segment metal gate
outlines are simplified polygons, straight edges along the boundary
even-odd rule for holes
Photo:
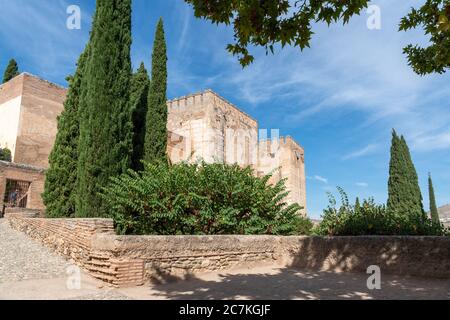
[[[31,183],[26,181],[10,180],[8,179],[6,183],[6,189],[4,197],[4,203],[6,207],[10,207],[15,208],[13,207],[26,208],[27,206],[28,194],[30,187]]]

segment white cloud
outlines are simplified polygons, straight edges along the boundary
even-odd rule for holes
[[[328,184],[328,179],[325,178],[318,175],[315,175],[314,178],[314,180],[321,182],[325,184]]]
[[[359,150],[354,151],[348,154],[341,159],[344,160],[348,160],[361,157],[372,153],[376,150],[377,150],[378,146],[374,144],[370,144],[365,147]]]
[[[356,186],[366,188],[370,185],[369,184],[365,182],[358,182],[357,184],[356,182]]]
[[[315,117],[330,118],[330,114],[344,110],[356,111],[364,116],[354,127],[374,130],[373,139],[386,141],[386,137],[394,127],[411,142],[412,149],[423,152],[450,148],[447,135],[450,124],[450,105],[445,101],[450,101],[449,75],[434,75],[423,77],[416,75],[408,65],[402,49],[408,43],[424,43],[423,30],[398,32],[398,24],[401,18],[409,12],[411,5],[420,5],[419,1],[395,3],[385,0],[380,0],[376,2],[382,9],[382,30],[368,30],[366,26],[366,14],[352,18],[349,25],[334,24],[329,29],[325,24],[315,25],[311,48],[302,52],[297,48],[277,49],[276,55],[267,55],[261,48],[250,48],[251,53],[255,55],[255,63],[244,69],[237,63],[237,59],[226,52],[225,47],[232,39],[233,29],[220,26],[216,32],[194,34],[190,44],[195,45],[218,69],[217,75],[206,80],[199,74],[192,77],[192,70],[184,70],[183,64],[177,65],[176,70],[178,82],[187,88],[195,88],[201,83],[226,94],[230,92],[230,100],[234,96],[254,107],[272,101],[269,112],[288,109],[281,118],[286,124],[297,125],[313,121]],[[345,156],[344,160],[363,156],[377,150],[373,145]]]

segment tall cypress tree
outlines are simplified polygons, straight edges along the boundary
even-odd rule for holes
[[[124,172],[129,168],[131,163],[133,131],[129,96],[130,92],[131,64],[130,53],[131,41],[131,0],[97,0],[96,13],[92,30],[89,51],[89,56],[86,62],[85,74],[82,81],[82,95],[80,103],[80,134],[78,150],[79,156],[77,169],[77,190],[76,217],[100,217],[109,215],[105,208],[104,201],[98,194],[104,186],[108,185],[111,178]]]
[[[404,138],[397,135],[397,133],[393,129],[392,140],[391,153],[388,188],[388,209],[403,214],[412,214],[423,215],[423,207],[421,194],[416,171],[410,155],[409,149]]]
[[[431,217],[434,223],[439,224],[440,222],[439,214],[438,211],[435,198],[434,189],[432,181],[431,174],[429,174],[428,182],[429,192],[430,209]]]
[[[133,145],[132,168],[135,170],[142,170],[143,168],[142,161],[144,157],[144,148],[146,129],[146,120],[148,108],[148,95],[150,82],[148,74],[146,69],[144,63],[141,63],[140,67],[132,77],[130,99],[133,112],[132,119],[133,117]]]
[[[162,17],[157,26],[154,43],[152,58],[152,76],[148,100],[147,127],[145,139],[145,144],[144,159],[149,162],[156,161],[167,161],[167,141],[168,137],[167,128],[167,120],[168,116],[167,103],[167,54],[163,23]]]
[[[408,174],[407,179],[409,188],[407,192],[407,196],[409,196],[408,201],[410,204],[410,213],[420,215],[426,219],[426,216],[423,205],[423,199],[419,184],[417,172],[413,162],[409,148],[405,139],[402,134],[400,141],[404,155],[404,159]]]
[[[355,213],[357,213],[361,210],[361,206],[360,201],[358,196],[356,199],[355,206],[354,210],[355,208]]]
[[[404,193],[406,189],[407,181],[407,172],[403,157],[403,154],[400,139],[395,130],[393,130],[392,136],[391,149],[391,153],[389,171],[388,194],[388,201],[387,206],[389,210],[395,211],[400,213],[404,213],[408,208],[404,207],[403,198],[404,200]]]
[[[43,200],[46,207],[46,215],[49,217],[73,217],[75,213],[76,187],[77,169],[78,155],[77,148],[79,136],[79,120],[78,113],[82,82],[86,60],[88,53],[86,48],[78,60],[77,69],[73,77],[68,77],[69,86],[66,100],[64,104],[64,110],[58,118],[58,130],[54,146],[49,157],[49,168],[46,173],[45,188],[43,195]]]
[[[12,58],[9,62],[7,67],[4,73],[3,82],[4,83],[5,83],[12,79],[18,75],[19,75],[19,71],[17,62],[13,59]]]

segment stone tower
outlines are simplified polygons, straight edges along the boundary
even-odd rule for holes
[[[168,119],[169,141],[169,155],[172,162],[205,160],[207,162],[221,161],[230,164],[236,163],[242,166],[250,166],[258,176],[273,173],[272,182],[275,183],[282,179],[286,179],[286,186],[290,193],[288,199],[290,203],[296,202],[305,208],[302,212],[306,213],[306,187],[304,149],[290,137],[279,137],[278,131],[272,130],[271,139],[267,139],[268,134],[264,131],[260,132],[257,121],[211,90],[175,99],[168,102],[169,115]]]

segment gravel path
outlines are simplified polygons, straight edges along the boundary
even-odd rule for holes
[[[56,277],[64,277],[66,274],[66,269],[71,265],[64,259],[54,254],[48,249],[35,242],[27,236],[10,228],[6,219],[0,219],[0,283],[37,279],[48,279]]]
[[[125,300],[129,298],[119,293],[114,289],[108,288],[82,271],[81,272],[81,289],[70,290],[67,285],[68,279],[67,268],[75,266],[73,264],[52,252],[51,250],[41,245],[22,233],[11,229],[6,219],[0,219],[0,300],[5,299],[21,300],[21,299],[44,300],[63,299],[84,300]]]

